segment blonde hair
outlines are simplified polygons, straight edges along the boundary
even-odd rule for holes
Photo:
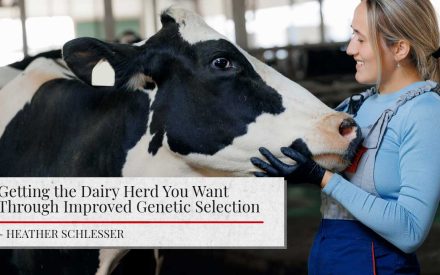
[[[382,69],[381,63],[382,57],[379,49],[380,39],[383,39],[387,46],[391,46],[400,40],[408,41],[411,47],[409,55],[411,62],[416,68],[420,76],[426,80],[432,80],[440,82],[440,65],[439,60],[431,55],[439,48],[440,38],[438,23],[436,13],[434,8],[429,0],[360,0],[366,1],[368,24],[370,32],[370,39],[377,57],[378,71],[377,86],[380,85]]]

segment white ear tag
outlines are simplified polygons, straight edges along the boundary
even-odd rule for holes
[[[115,72],[109,62],[104,59],[101,59],[95,66],[92,71],[92,73],[91,82],[92,86],[114,86],[115,82]]]

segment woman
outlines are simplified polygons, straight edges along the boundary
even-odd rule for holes
[[[309,274],[419,274],[420,270],[415,252],[425,239],[432,224],[440,199],[440,97],[437,93],[440,89],[436,82],[440,80],[439,56],[439,32],[435,11],[429,0],[361,0],[355,11],[352,23],[353,35],[346,52],[356,60],[356,79],[359,83],[376,85],[359,96],[360,101],[346,100],[339,109],[351,112],[361,129],[364,139],[359,162],[355,161],[349,169],[342,175],[327,171],[313,161],[305,144],[301,139],[288,148],[281,148],[282,153],[296,161],[294,165],[283,163],[263,147],[259,150],[269,163],[253,157],[251,162],[264,172],[255,172],[256,176],[284,176],[289,183],[308,182],[322,187],[322,220],[309,257]]]

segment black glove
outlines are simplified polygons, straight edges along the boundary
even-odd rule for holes
[[[282,147],[281,152],[288,157],[296,161],[296,164],[290,165],[281,161],[276,157],[267,149],[263,147],[259,148],[260,153],[270,162],[267,163],[259,158],[253,156],[251,159],[251,163],[265,172],[255,172],[254,175],[258,177],[266,177],[270,176],[275,177],[284,177],[288,183],[294,184],[299,183],[311,183],[315,185],[320,186],[326,170],[320,166],[314,161],[311,158],[311,154],[306,145],[302,140],[297,140],[289,147]]]

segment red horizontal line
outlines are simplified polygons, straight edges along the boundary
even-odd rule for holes
[[[31,221],[0,221],[0,224],[263,224],[265,221],[222,221],[218,220],[210,221],[197,221],[193,220],[181,221],[174,220],[160,221],[154,221],[150,220],[146,221],[96,221],[89,220],[85,221],[64,221],[60,220],[52,221]]]

